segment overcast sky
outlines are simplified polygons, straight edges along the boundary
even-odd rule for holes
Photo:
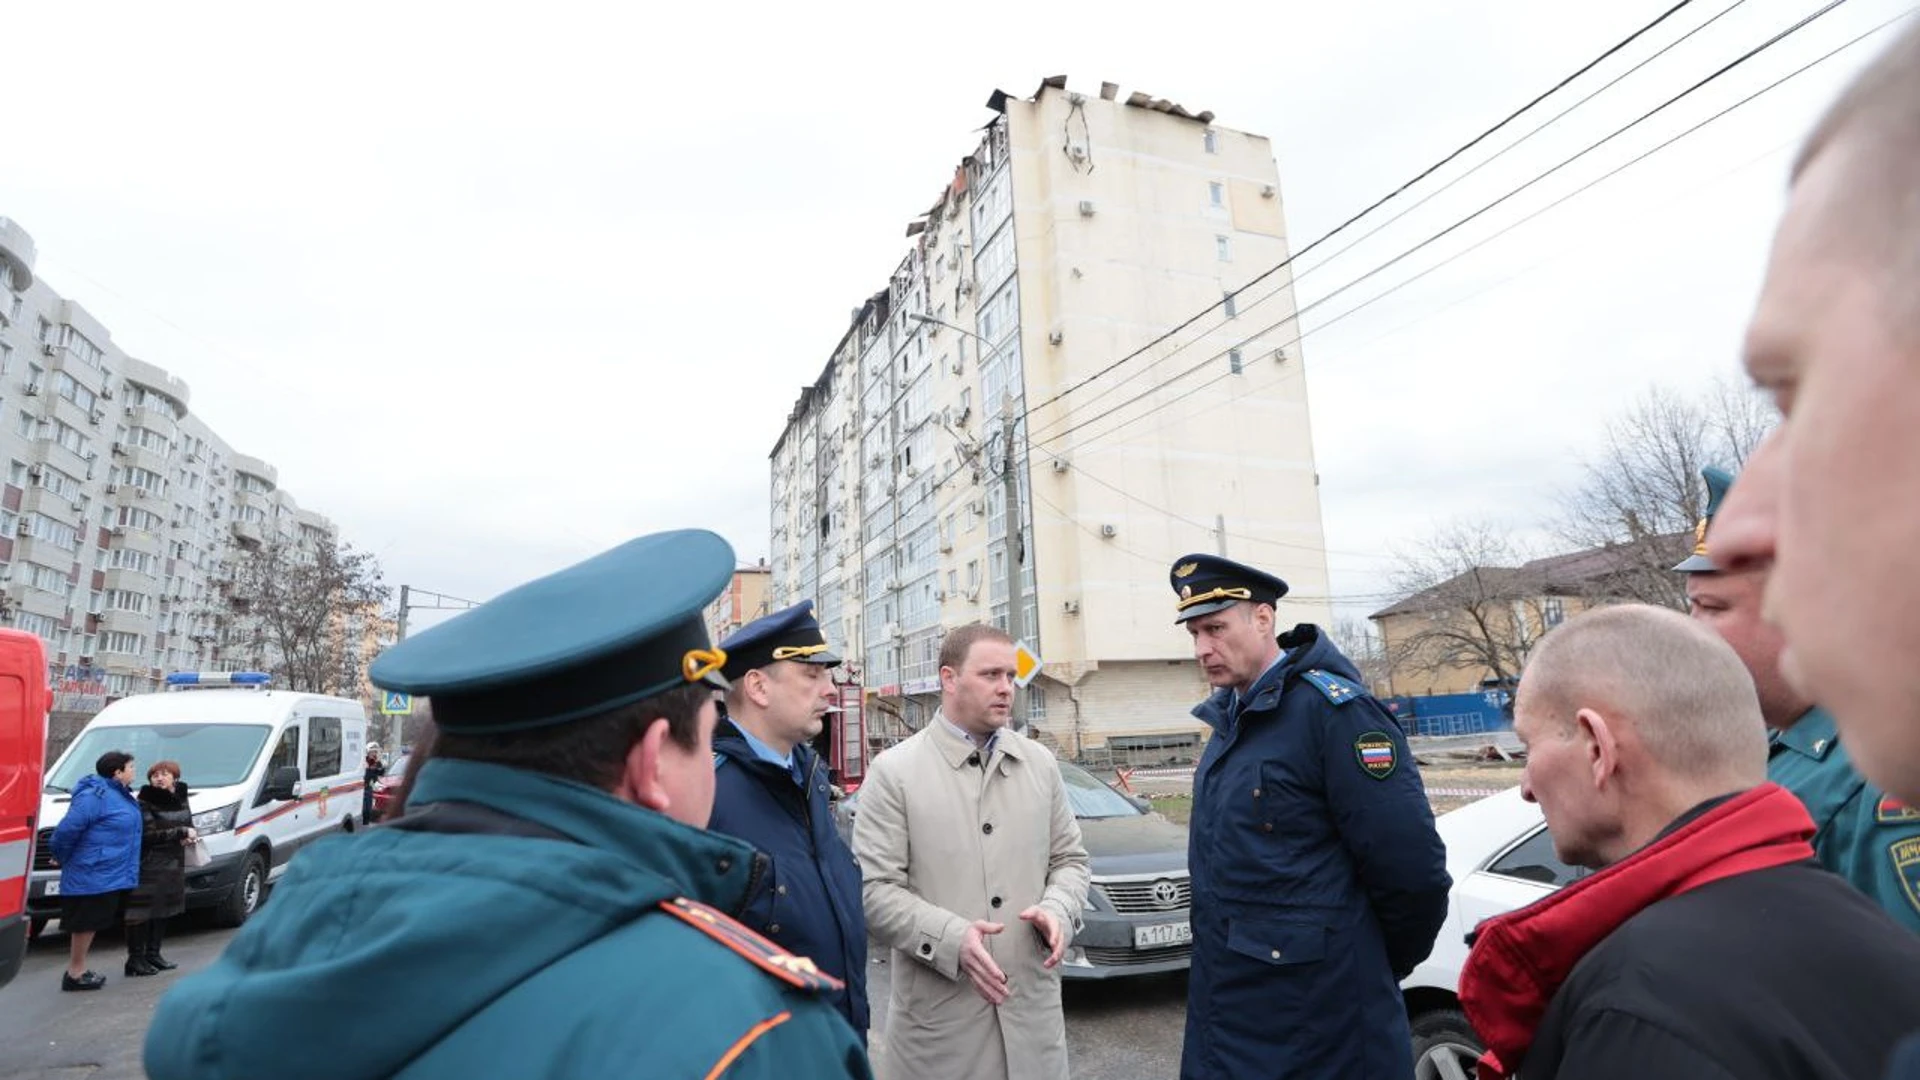
[[[882,285],[907,245],[902,233],[974,146],[995,87],[1025,97],[1049,74],[1089,92],[1108,79],[1273,138],[1295,248],[1322,234],[1669,7],[1673,0],[1215,3],[682,5],[646,14],[609,4],[333,4],[294,13],[277,5],[36,4],[9,9],[0,207],[36,239],[41,277],[104,321],[122,348],[189,381],[195,409],[238,450],[275,463],[283,486],[381,559],[390,582],[479,599],[645,531],[696,524],[716,528],[748,562],[767,554],[768,453],[800,388],[818,375],[855,305]],[[1755,292],[1794,142],[1837,88],[1892,32],[1859,45],[1629,170],[1335,323],[1345,310],[1429,268],[1904,9],[1898,0],[1852,0],[1669,110],[1405,261],[1308,312],[1305,355],[1333,585],[1351,611],[1374,608],[1393,550],[1452,517],[1498,515],[1524,530],[1546,515],[1606,421],[1656,382],[1686,392],[1736,372],[1738,336]],[[1815,0],[1696,0],[1658,32],[1386,210],[1398,211],[1713,14],[1726,15],[1665,56],[1337,260],[1321,259],[1385,212],[1299,262],[1301,301],[1309,305],[1584,147],[1815,10]]]

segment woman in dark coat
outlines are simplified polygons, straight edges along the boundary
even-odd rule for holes
[[[126,916],[127,961],[124,973],[129,976],[146,976],[177,967],[160,953],[166,920],[185,909],[185,847],[197,841],[188,802],[188,787],[180,778],[180,765],[171,761],[158,761],[148,770],[148,782],[137,795],[143,822],[139,883],[129,895]]]

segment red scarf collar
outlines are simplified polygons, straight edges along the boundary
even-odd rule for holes
[[[1579,960],[1629,918],[1659,901],[1725,877],[1811,859],[1814,824],[1800,800],[1776,784],[1765,783],[1729,799],[1620,862],[1528,906],[1481,923],[1459,981],[1460,997],[1469,1021],[1489,1048],[1480,1063],[1480,1080],[1501,1080],[1518,1067],[1531,1045],[1535,1031],[1550,1002]]]

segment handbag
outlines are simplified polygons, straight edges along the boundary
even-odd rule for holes
[[[209,864],[211,859],[204,841],[197,840],[191,844],[186,845],[184,855],[184,863],[186,868],[194,868],[203,867]]]

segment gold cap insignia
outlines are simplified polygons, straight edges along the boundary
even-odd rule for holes
[[[1191,562],[1178,566],[1174,571],[1175,576],[1181,578],[1187,577],[1194,573],[1198,568],[1197,562]]]
[[[1695,538],[1694,555],[1708,556],[1708,549],[1706,537],[1711,519],[1703,517],[1697,524],[1695,532]]]

